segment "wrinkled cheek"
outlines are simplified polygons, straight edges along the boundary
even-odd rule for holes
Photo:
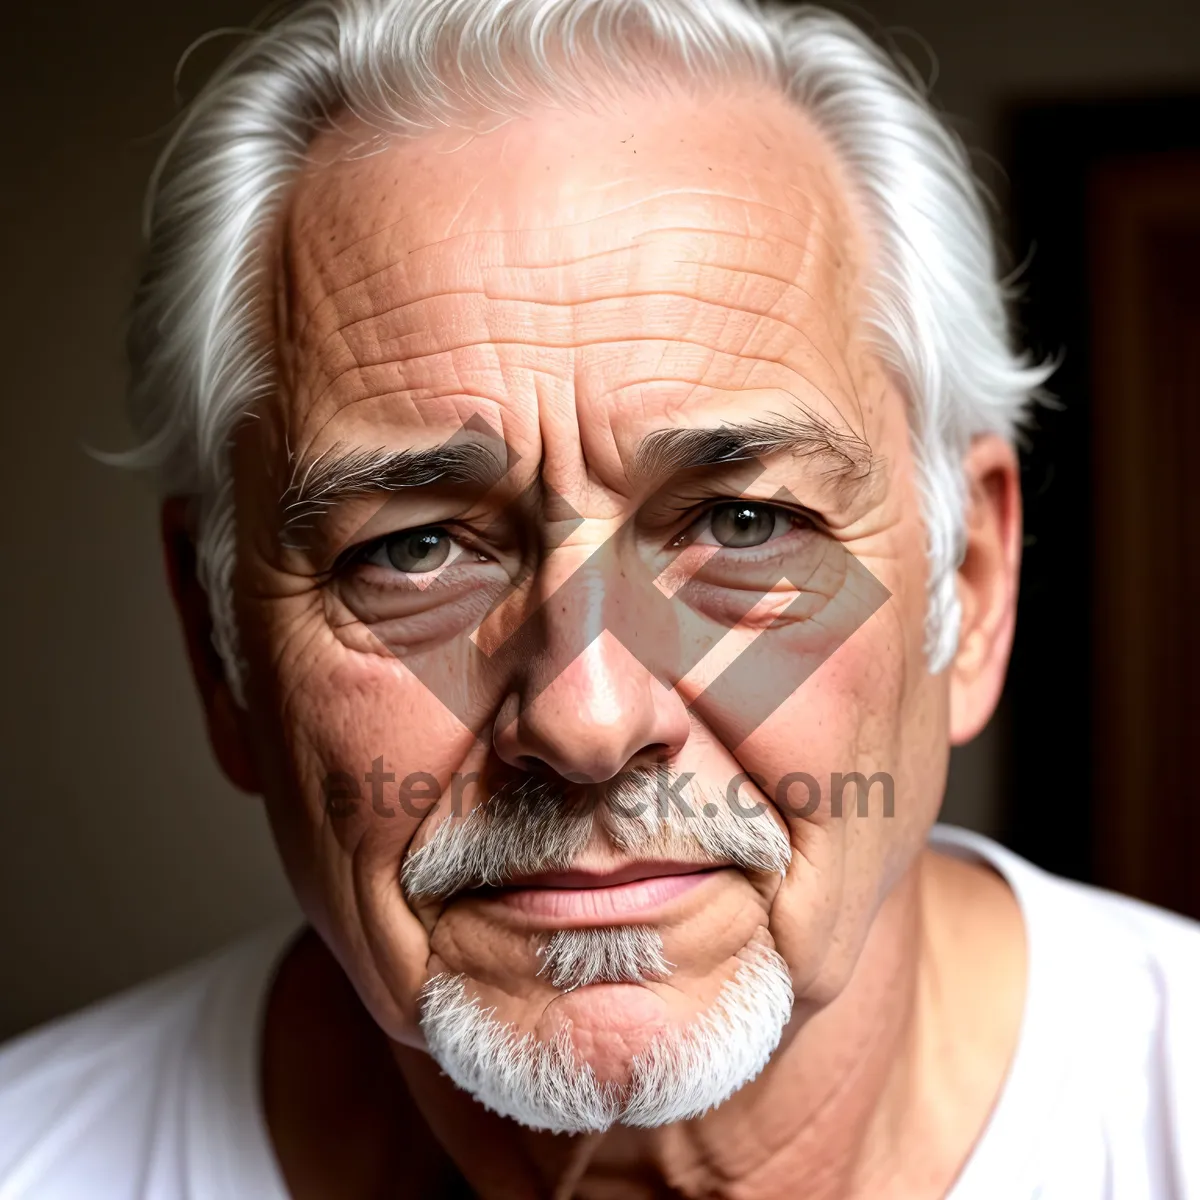
[[[268,797],[272,825],[291,881],[306,914],[338,958],[374,1018],[392,1038],[416,1042],[416,997],[428,977],[429,935],[404,900],[399,873],[405,854],[434,814],[444,806],[456,774],[477,743],[449,709],[398,660],[389,655],[357,653],[331,637],[319,656],[311,655],[294,679],[278,678],[273,745],[279,748]]]
[[[866,622],[793,686],[735,750],[739,763],[784,823],[793,849],[792,863],[771,907],[770,929],[779,950],[789,964],[798,996],[838,989],[857,955],[885,882],[890,840],[900,827],[897,816],[913,802],[912,787],[901,750],[908,669],[903,648],[895,644],[891,623],[880,614]],[[774,684],[780,685],[787,667],[782,647]]]
[[[550,1002],[558,993],[541,973],[544,965],[538,951],[546,936],[524,931],[487,919],[486,915],[471,911],[472,903],[461,901],[450,906],[433,927],[430,938],[432,970],[470,975],[478,990],[482,988],[484,994],[518,996],[523,999],[540,998],[543,1005]]]

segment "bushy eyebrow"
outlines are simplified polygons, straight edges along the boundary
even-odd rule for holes
[[[285,545],[294,546],[300,533],[310,527],[315,518],[346,500],[375,493],[445,484],[468,485],[486,490],[498,482],[509,468],[488,445],[480,442],[464,441],[426,449],[349,448],[337,443],[311,461],[297,465],[279,502],[282,516],[281,539]]]
[[[643,439],[629,473],[631,478],[660,478],[684,472],[762,460],[782,452],[811,458],[819,464],[822,476],[838,493],[855,489],[870,476],[876,464],[869,443],[849,430],[840,429],[815,414],[776,415],[742,424],[725,424],[712,428],[673,428],[655,432]]]
[[[353,448],[337,443],[309,462],[297,464],[280,500],[282,544],[296,547],[299,536],[317,517],[348,499],[376,493],[445,484],[467,486],[485,491],[496,485],[509,468],[487,442],[463,441],[425,449]],[[682,472],[754,462],[787,451],[824,462],[823,476],[839,491],[855,487],[869,476],[875,463],[867,441],[814,415],[774,416],[742,424],[727,424],[712,428],[671,428],[650,433],[641,443],[628,473],[631,479],[662,479]]]

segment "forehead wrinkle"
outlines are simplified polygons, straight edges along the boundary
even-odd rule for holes
[[[518,301],[545,307],[580,305],[608,300],[672,295],[703,304],[722,304],[689,291],[677,291],[664,287],[633,291],[623,286],[615,286],[611,293],[576,299],[557,299],[544,294],[536,295],[505,291],[496,287],[494,281],[506,275],[532,274],[569,274],[573,267],[634,254],[639,247],[624,246],[567,259],[556,265],[529,265],[517,263],[483,267],[484,285],[478,288],[440,289],[409,297],[402,302],[341,323],[331,329],[314,347],[318,351],[332,340],[339,339],[345,342],[347,333],[365,325],[399,315],[424,303],[449,299],[454,297],[481,296],[489,300]],[[794,278],[744,266],[697,259],[675,259],[674,263],[714,272],[722,271],[779,283],[815,303],[815,295],[799,282],[804,273],[799,269]],[[762,240],[755,235],[737,235],[752,244]],[[325,297],[336,304],[338,292]],[[355,349],[347,343],[346,348],[353,354]],[[297,340],[304,335],[302,330],[296,334]],[[742,306],[742,311],[757,312]],[[706,233],[718,233],[723,231],[699,231]]]
[[[828,420],[802,400],[798,394],[779,384],[754,385],[751,380],[755,367],[763,365],[783,365],[769,360],[753,359],[748,362],[748,370],[742,380],[731,386],[720,386],[703,382],[691,377],[659,373],[652,376],[624,381],[597,394],[596,403],[603,403],[625,391],[637,390],[640,398],[649,389],[671,384],[683,385],[687,392],[671,401],[675,406],[684,405],[695,406],[702,401],[697,393],[718,397],[727,396],[733,398],[749,393],[781,392],[788,397],[806,420],[828,426]],[[834,399],[811,383],[806,377],[801,376],[838,416],[845,425],[844,436],[866,446],[866,431],[857,429],[846,417]]]
[[[792,222],[803,222],[806,215],[815,213],[820,205],[794,184],[788,184],[787,189],[798,194],[805,210],[803,215],[749,194],[741,195],[712,188],[661,186],[629,202],[609,207],[579,220],[547,223],[535,226],[521,225],[466,229],[405,248],[405,254],[409,256],[448,246],[468,239],[490,237],[536,237],[586,231],[597,224],[634,214],[647,207],[681,199],[717,200],[735,207],[763,209]],[[326,260],[331,267],[354,250],[383,237],[416,217],[414,213],[406,213],[334,251]],[[462,211],[487,180],[481,177],[473,183],[463,203],[448,224],[452,225],[460,219]],[[591,189],[591,194],[631,184],[636,178],[632,176],[619,180],[611,180]],[[821,171],[823,183],[829,183]]]
[[[370,383],[371,376],[392,375],[414,365],[442,360],[453,363],[454,356],[475,348],[494,354],[497,350],[516,348],[569,352],[605,345],[635,345],[641,342],[661,344],[663,359],[674,346],[689,346],[702,350],[712,359],[747,357],[774,364],[806,379],[809,375],[778,353],[766,354],[751,347],[767,321],[789,333],[787,351],[805,344],[835,380],[851,393],[855,390],[848,371],[840,369],[841,362],[835,365],[817,342],[812,324],[801,325],[777,312],[765,312],[696,297],[660,291],[648,294],[651,299],[678,299],[702,309],[724,310],[754,320],[736,346],[723,348],[704,338],[681,336],[677,327],[667,332],[644,335],[596,336],[582,337],[578,318],[571,321],[551,343],[543,330],[528,338],[497,337],[495,333],[428,349],[409,348],[413,340],[428,330],[415,330],[380,344],[377,358],[363,359],[363,348],[344,343],[354,361],[327,376],[311,399],[312,407],[320,407],[345,379],[357,375],[371,386],[370,397],[413,391],[411,382],[398,389],[390,378],[384,387]],[[789,283],[784,285],[811,299],[811,294]],[[494,313],[484,310],[483,317],[494,317]],[[769,337],[765,341],[778,343],[778,338]],[[500,368],[506,365],[501,355]]]
[[[501,388],[494,394],[484,389],[477,379],[467,384],[461,376],[461,372],[456,372],[456,377],[451,385],[432,383],[412,384],[400,387],[380,387],[332,406],[322,421],[314,438],[341,414],[362,404],[392,400],[406,402],[419,411],[423,403],[440,400],[466,399],[479,400],[497,407],[502,421],[505,401],[511,398],[511,389],[507,397]],[[548,365],[549,356],[543,352],[536,357],[521,357],[515,362],[502,363],[500,367],[529,376],[540,376],[561,384],[565,376],[555,375]],[[389,361],[372,366],[348,368],[346,374],[356,371],[365,376],[395,369],[401,364]],[[408,365],[423,364],[428,360],[453,357],[453,351],[438,351],[408,359]],[[311,401],[302,419],[312,420],[330,388],[326,388]],[[505,347],[511,349],[539,349],[536,344],[510,343]],[[492,342],[480,342],[479,346],[492,350]]]
[[[332,415],[364,400],[393,395],[399,396],[418,390],[406,381],[407,386],[397,387],[395,376],[406,368],[445,361],[453,364],[454,356],[473,349],[494,352],[507,349],[576,353],[599,347],[635,347],[639,345],[660,345],[660,364],[674,348],[690,348],[704,352],[710,364],[723,363],[728,366],[743,360],[751,372],[758,366],[771,365],[816,386],[808,373],[779,353],[769,354],[750,345],[763,322],[771,322],[790,333],[790,351],[804,344],[827,369],[833,381],[857,401],[856,388],[850,371],[834,364],[816,342],[811,331],[771,315],[756,314],[743,309],[727,309],[754,318],[754,327],[748,330],[736,348],[723,349],[702,338],[679,335],[630,335],[580,338],[577,327],[557,343],[550,343],[541,338],[503,339],[494,336],[409,353],[397,346],[381,361],[355,363],[334,373],[310,398],[310,413],[325,405],[343,382],[357,377],[370,392],[333,404]],[[522,361],[511,366],[528,371],[530,365]],[[502,356],[498,365],[502,372],[508,364]],[[704,385],[703,377],[692,382]]]
[[[386,247],[392,260],[349,279],[338,279],[334,266],[345,251],[312,262],[323,285],[322,299],[309,310],[313,316],[325,305],[375,279],[408,267],[408,260],[422,252],[470,240],[479,243],[478,251],[492,250],[492,254],[463,255],[449,261],[468,264],[468,270],[515,265],[556,267],[563,264],[562,235],[572,232],[593,234],[627,213],[682,197],[719,196],[735,210],[743,228],[715,228],[705,224],[653,224],[632,232],[619,226],[605,250],[624,250],[665,233],[706,234],[778,241],[803,250],[814,240],[833,248],[818,209],[822,207],[806,196],[803,215],[751,197],[687,189],[659,190],[651,195],[577,221],[538,226],[469,230],[413,247]],[[752,209],[761,209],[800,225],[799,238],[789,238],[780,232],[746,220]],[[391,230],[404,223],[402,219],[385,227]],[[707,210],[697,217],[712,217]],[[841,255],[835,252],[832,257],[839,261]]]
[[[748,327],[735,328],[736,351],[718,345],[722,337],[718,328],[707,339],[680,335],[679,327],[669,335],[579,338],[588,318],[583,309],[593,301],[571,301],[562,305],[574,335],[563,344],[547,346],[544,338],[511,338],[493,308],[482,306],[475,316],[490,332],[488,338],[456,339],[454,344],[429,348],[414,343],[430,330],[412,330],[390,339],[377,335],[369,346],[346,334],[396,313],[418,314],[423,303],[452,295],[468,301],[503,301],[509,297],[495,293],[495,271],[542,271],[560,273],[582,263],[614,256],[617,252],[632,253],[655,238],[675,234],[724,239],[747,246],[746,258],[771,258],[772,251],[785,248],[799,257],[794,278],[719,262],[680,259],[691,266],[739,273],[742,277],[777,283],[816,309],[816,294],[803,284],[812,279],[814,261],[822,278],[827,280],[845,261],[850,239],[834,239],[831,230],[849,230],[848,210],[838,189],[832,187],[829,172],[818,165],[805,168],[806,175],[817,182],[812,190],[786,180],[782,181],[799,202],[795,207],[771,204],[767,200],[709,188],[687,187],[664,188],[580,221],[562,222],[540,227],[517,226],[480,230],[464,230],[396,251],[400,260],[363,274],[359,280],[341,284],[344,267],[353,267],[353,249],[369,242],[384,242],[412,217],[419,226],[422,213],[405,213],[384,227],[340,245],[330,258],[313,256],[308,263],[324,285],[319,303],[307,307],[298,331],[310,350],[338,343],[349,359],[333,370],[318,371],[325,376],[313,400],[313,408],[322,407],[356,372],[369,392],[335,407],[322,425],[322,429],[342,411],[375,400],[405,396],[412,388],[395,389],[393,380],[381,380],[378,375],[445,361],[455,375],[462,376],[454,357],[467,351],[484,350],[494,357],[503,374],[513,359],[512,351],[560,350],[574,353],[583,341],[594,347],[661,343],[660,361],[666,361],[674,345],[703,351],[713,363],[729,354],[752,355],[765,339],[775,350],[781,332],[787,332],[789,341],[805,345],[809,354],[837,377],[839,372],[821,346],[833,332],[830,312],[819,313],[820,326],[806,315],[802,325],[777,313],[780,298],[772,298],[765,312],[669,290],[637,294],[644,297],[674,297],[722,312],[752,318]],[[364,298],[373,311],[318,334],[326,316],[353,307],[353,288],[396,271],[400,288],[420,281],[412,273],[413,260],[433,259],[436,267],[480,272],[480,262],[495,256],[502,260],[483,271],[486,282],[483,288],[456,288],[404,299],[403,303],[375,312],[380,296]],[[675,197],[719,205],[730,218],[728,226],[716,230],[698,214],[694,224],[679,224],[678,204],[670,215],[673,223],[622,234],[622,244],[561,262],[562,247],[548,244],[568,233],[593,233],[635,211],[647,212]],[[788,371],[797,370],[784,351],[756,355],[762,361]],[[459,262],[453,251],[470,246],[473,238],[481,253],[473,261]],[[694,329],[695,314],[682,313],[679,320],[684,330]],[[792,229],[801,226],[801,235],[796,241],[780,234],[780,228]],[[525,301],[548,309],[554,304],[536,296]],[[338,200],[342,208],[353,195],[344,187]],[[469,368],[468,375],[496,368],[494,363],[484,368]],[[557,256],[559,260],[540,267],[538,262]],[[471,182],[471,190],[477,192],[481,177]],[[451,227],[466,206],[459,205]],[[518,251],[515,263],[504,258]],[[325,221],[320,225],[327,231],[333,222]],[[844,336],[834,339],[844,346]],[[439,246],[447,253],[436,255]],[[317,249],[311,240],[307,249]]]
[[[700,303],[724,303],[693,291],[679,291],[669,285],[631,290],[623,279],[612,278],[610,291],[598,290],[604,285],[599,280],[590,285],[595,289],[591,295],[560,299],[542,292],[502,291],[496,284],[509,276],[516,281],[526,278],[534,280],[567,276],[563,283],[571,283],[572,268],[585,265],[592,266],[603,260],[622,254],[628,258],[638,247],[620,251],[610,251],[566,262],[560,267],[509,264],[485,268],[485,285],[481,293],[492,300],[518,300],[541,306],[578,305],[609,299],[659,295],[681,295]],[[773,282],[794,290],[812,301],[814,295],[795,278],[739,264],[696,258],[676,258],[671,260],[671,266],[695,267],[697,276],[702,272],[726,272]],[[683,286],[700,281],[690,278],[670,281]],[[630,270],[628,274],[646,274]],[[651,264],[634,263],[635,267]]]
[[[349,371],[390,362],[399,364],[419,357],[404,350],[405,343],[432,333],[437,321],[425,321],[387,338],[385,329],[374,328],[373,346],[347,336],[357,329],[378,326],[423,305],[440,304],[449,299],[460,298],[519,303],[537,309],[597,307],[600,320],[605,316],[604,306],[625,305],[632,299],[650,300],[672,298],[700,308],[712,308],[778,322],[809,344],[831,370],[837,373],[827,354],[817,345],[816,333],[836,334],[828,321],[834,310],[821,305],[817,321],[810,320],[810,310],[793,316],[778,311],[790,292],[817,307],[816,294],[804,285],[807,274],[801,265],[790,277],[738,263],[689,258],[672,260],[670,266],[688,265],[695,273],[681,283],[685,290],[663,284],[631,291],[629,275],[657,275],[654,260],[630,263],[630,269],[617,276],[575,283],[572,276],[573,261],[552,268],[534,267],[535,278],[562,276],[561,298],[519,288],[521,278],[531,270],[517,265],[486,269],[484,289],[441,289],[409,298],[405,302],[337,326],[313,347],[318,353],[336,339],[352,360],[326,380],[326,389]],[[718,289],[719,297],[704,285],[705,277],[725,275],[779,284],[779,292],[762,297],[766,303],[752,303],[741,297],[730,298],[726,289]],[[593,339],[581,338],[578,317],[571,320],[571,336],[564,340],[560,332],[538,330],[532,339],[508,338],[503,340],[574,346]],[[433,347],[424,353],[451,352],[483,343],[477,340]],[[586,256],[589,263],[632,253],[629,248]],[[496,314],[487,306],[475,307],[475,315],[490,327]],[[677,340],[675,330],[666,330],[654,336]],[[839,345],[847,334],[844,327],[837,331]],[[497,280],[511,283],[508,289],[497,287]],[[462,310],[450,314],[461,323]]]
[[[350,360],[330,376],[327,368],[318,372],[326,376],[320,395],[321,399],[348,374],[364,367],[380,365],[390,359],[399,365],[421,357],[405,351],[404,342],[420,336],[421,331],[411,330],[395,339],[375,338],[375,353],[347,335],[358,326],[380,321],[391,315],[416,308],[424,302],[443,300],[450,297],[505,299],[495,290],[493,282],[497,272],[516,272],[529,269],[569,275],[576,261],[569,261],[549,267],[526,268],[521,265],[495,267],[486,272],[486,286],[482,289],[441,290],[408,299],[403,304],[379,311],[330,330],[315,346],[318,353],[332,342],[338,342]],[[795,242],[772,233],[764,237],[761,232],[749,234],[727,229],[716,230],[702,226],[670,226],[669,232],[737,240],[749,247],[761,244],[768,249],[779,244],[802,256],[790,278],[752,270],[742,263],[734,265],[697,259],[676,260],[694,266],[698,272],[735,272],[749,278],[756,276],[779,283],[786,290],[790,289],[808,301],[815,303],[814,295],[801,282],[812,272],[805,270],[813,260],[812,246],[797,246]],[[718,305],[730,311],[738,309],[725,301],[715,301],[709,297],[660,289],[633,294],[650,297],[672,295],[695,304]],[[815,341],[811,324],[805,327],[792,320],[784,320],[784,324],[806,341],[832,371],[837,370]],[[772,297],[766,310],[752,308],[743,302],[739,310],[777,320],[782,320],[776,311],[783,295]],[[607,256],[635,254],[637,247],[626,245],[584,256],[578,262],[598,261]],[[651,238],[664,236],[664,229],[640,230],[635,237],[639,246],[648,246]],[[424,353],[456,352],[482,343],[477,340],[433,349]],[[522,297],[531,304],[550,305],[555,303],[544,296]],[[336,311],[338,298],[349,289],[325,297],[323,301]],[[570,345],[578,344],[579,322],[573,319]],[[622,303],[630,297],[627,286],[615,289]],[[294,338],[296,342],[307,341],[310,331],[306,327]],[[307,315],[315,321],[318,312],[315,306]],[[746,341],[754,336],[750,330]],[[570,302],[586,304],[586,300]]]
[[[534,226],[492,227],[463,231],[409,248],[405,253],[411,256],[466,240],[478,238],[535,238],[558,236],[572,232],[586,232],[598,225],[666,201],[678,199],[716,198],[740,210],[762,209],[793,222],[804,224],[805,237],[816,236],[832,246],[831,241],[799,214],[750,196],[741,196],[720,191],[689,188],[660,189],[629,203],[604,210],[582,220],[550,223]],[[634,241],[672,227],[654,225],[630,235]],[[679,226],[693,233],[707,231],[701,226]],[[807,215],[815,215],[818,205],[810,202]],[[718,233],[734,233],[742,231],[720,229],[708,231]]]
[[[456,228],[483,180],[495,185],[474,219],[503,229],[528,231],[528,225],[504,224],[506,184],[518,209],[531,205],[555,215],[555,189],[566,185],[573,204],[579,193],[591,200],[620,186],[653,190],[623,204],[606,204],[608,213],[630,213],[656,204],[698,201],[706,205],[741,206],[737,224],[747,226],[747,208],[772,215],[775,224],[805,221],[803,239],[828,242],[826,227],[852,225],[846,180],[837,153],[803,109],[774,89],[753,87],[721,101],[714,112],[712,96],[631,97],[619,110],[595,113],[534,109],[513,115],[501,130],[484,134],[468,129],[396,138],[366,124],[331,129],[320,135],[310,150],[310,163],[289,205],[307,227],[335,231],[320,241],[340,243],[324,265],[336,275],[342,261],[365,242],[381,240],[412,216],[416,234],[431,214],[445,232]],[[616,128],[634,109],[643,110],[649,144],[660,149],[653,159],[635,160],[615,149]],[[380,192],[380,204],[391,195],[413,195],[413,211],[360,234],[379,206],[361,203],[362,192]],[[479,232],[464,230],[419,242],[418,251]],[[552,222],[556,234],[604,219],[603,212],[579,222]],[[373,147],[385,141],[390,154],[357,155],[365,133]],[[572,166],[581,130],[594,131],[586,152]],[[438,211],[437,196],[445,194],[456,206],[449,219]],[[427,178],[422,192],[411,188],[414,163]],[[781,166],[771,146],[791,147]],[[712,114],[717,123],[696,125],[697,113]],[[701,175],[705,160],[718,166],[718,175]],[[794,198],[795,204],[771,203],[777,193]],[[555,174],[542,181],[542,163]],[[406,259],[415,247],[402,246]]]
[[[621,287],[609,295],[600,295],[577,299],[560,299],[500,292],[492,290],[452,290],[424,295],[369,317],[362,318],[331,330],[314,349],[319,350],[333,340],[340,340],[356,361],[344,370],[409,361],[406,357],[395,358],[387,347],[428,331],[424,329],[412,329],[386,338],[375,336],[382,358],[364,361],[359,348],[351,344],[347,335],[374,322],[381,322],[418,306],[465,296],[481,296],[489,301],[528,305],[536,308],[578,310],[615,301],[645,300],[675,298],[703,308],[713,308],[778,322],[786,326],[810,344],[832,368],[826,356],[816,346],[813,333],[774,311],[785,295],[779,293],[766,308],[754,308],[745,303],[730,302],[697,295],[693,292],[662,287],[638,290]],[[815,305],[816,299],[812,292],[781,277],[736,267],[679,260],[704,269],[766,280],[781,284],[785,292],[790,288]],[[572,339],[567,345],[573,346],[587,344],[591,339]],[[486,343],[480,342],[442,348],[447,351]],[[529,338],[529,344],[537,344],[538,338]],[[485,307],[481,315],[486,319],[488,311]]]
[[[625,336],[610,338],[589,338],[583,343],[569,341],[559,344],[549,344],[533,340],[511,340],[483,339],[399,357],[393,357],[384,362],[350,366],[337,373],[320,391],[314,394],[310,403],[310,412],[320,407],[342,380],[354,375],[365,376],[371,372],[395,371],[405,366],[432,359],[447,358],[468,349],[483,348],[496,350],[513,347],[579,351],[602,346],[635,346],[641,344],[663,345],[663,359],[673,346],[686,346],[701,350],[714,359],[722,357],[752,359],[757,363],[775,365],[811,383],[806,376],[781,358],[752,353],[744,346],[736,352],[716,350],[708,341],[677,336],[669,338],[658,336]],[[335,405],[327,421],[358,404],[404,394],[412,389],[395,387],[359,395]],[[829,365],[827,359],[817,350],[818,355]]]
[[[663,234],[698,234],[744,240],[749,243],[760,241],[794,245],[783,237],[762,232],[746,233],[725,228],[698,226],[659,226],[636,233],[623,243],[588,253],[574,254],[548,262],[526,262],[522,261],[476,265],[487,272],[502,269],[530,271],[551,271],[570,268],[619,255],[628,255],[635,252],[651,237]],[[330,302],[376,277],[397,269],[398,264],[393,262],[359,279],[350,281],[322,295],[321,305]],[[485,291],[485,289],[462,289],[464,293]],[[374,313],[358,320],[368,319],[385,313]],[[475,231],[480,234],[504,231]],[[320,305],[311,307],[310,312],[316,312]],[[395,307],[404,308],[408,302]]]
[[[569,278],[575,266],[601,259],[606,255],[633,255],[641,247],[652,247],[652,239],[674,235],[710,237],[741,242],[749,249],[761,244],[766,254],[775,246],[798,256],[792,278],[775,277],[811,301],[813,294],[800,282],[809,276],[815,256],[812,241],[824,238],[811,222],[806,227],[806,238],[800,242],[780,236],[777,232],[757,229],[752,233],[701,225],[660,227],[639,231],[630,238],[625,235],[620,245],[563,261],[561,247],[555,247],[556,261],[543,267],[544,252],[533,255],[534,263],[522,256],[516,261],[474,262],[451,264],[456,275],[484,273],[486,280],[484,287],[441,288],[406,298],[402,303],[381,308],[371,291],[355,302],[352,293],[362,290],[362,280],[331,289],[325,279],[325,293],[317,304],[308,307],[304,321],[297,323],[296,340],[302,340],[323,310],[332,309],[335,314],[350,308],[350,321],[341,321],[317,342],[318,349],[333,339],[345,340],[345,333],[356,326],[410,309],[425,300],[455,294],[464,296],[497,295],[492,283],[497,273],[526,271],[565,272]],[[391,263],[364,278],[375,279],[392,272],[399,274],[398,288],[417,281],[407,279],[406,264]],[[745,264],[706,263],[697,259],[678,260],[714,269],[722,267],[750,274]],[[528,297],[533,302],[548,303],[544,297]],[[363,315],[352,316],[355,308]],[[759,272],[766,279],[768,272]]]

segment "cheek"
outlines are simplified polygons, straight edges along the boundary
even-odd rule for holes
[[[429,949],[427,932],[405,903],[399,884],[400,865],[410,845],[454,797],[454,779],[469,778],[469,761],[478,743],[437,697],[392,656],[349,650],[308,607],[277,615],[251,662],[252,711],[270,714],[271,727],[257,731],[256,741],[268,760],[264,765],[269,818],[285,867],[304,912],[336,955],[377,1022],[394,1038],[412,1042],[416,1037],[416,996],[426,980]]]
[[[746,771],[753,773],[788,829],[794,861],[772,907],[770,928],[778,949],[790,965],[798,994],[826,1002],[846,984],[881,901],[914,858],[933,819],[944,776],[945,738],[937,740],[939,680],[930,680],[924,669],[920,631],[892,600],[865,623],[740,745],[736,755]]]

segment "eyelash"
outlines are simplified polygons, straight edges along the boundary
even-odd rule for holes
[[[423,531],[439,531],[444,533],[461,547],[463,551],[485,557],[492,557],[472,542],[454,522],[427,524],[399,529],[367,541],[349,547],[340,553],[328,573],[331,579],[361,566],[377,552],[385,547],[388,542],[411,536]]]
[[[332,578],[362,565],[391,540],[413,535],[423,530],[441,530],[467,553],[474,553],[486,558],[491,556],[472,542],[454,522],[445,522],[400,529],[348,548],[341,553],[328,574]],[[707,501],[689,522],[687,527],[668,541],[665,546],[672,549],[680,547],[700,522],[725,505],[740,503],[756,506],[784,516],[794,527],[819,529],[819,523],[812,514],[769,502],[735,497],[723,497]],[[771,554],[769,548],[777,538],[773,536],[759,546],[734,548],[748,561]]]
[[[817,528],[816,524],[810,515],[785,506],[756,500],[722,499],[709,503],[695,516],[686,529],[671,540],[668,544],[672,548],[681,544],[701,521],[726,505],[741,503],[767,510],[777,517],[781,516],[792,523],[793,528],[800,527]],[[740,551],[744,557],[751,557],[751,552],[770,545],[779,538],[773,536],[757,546],[749,547],[728,547]]]

